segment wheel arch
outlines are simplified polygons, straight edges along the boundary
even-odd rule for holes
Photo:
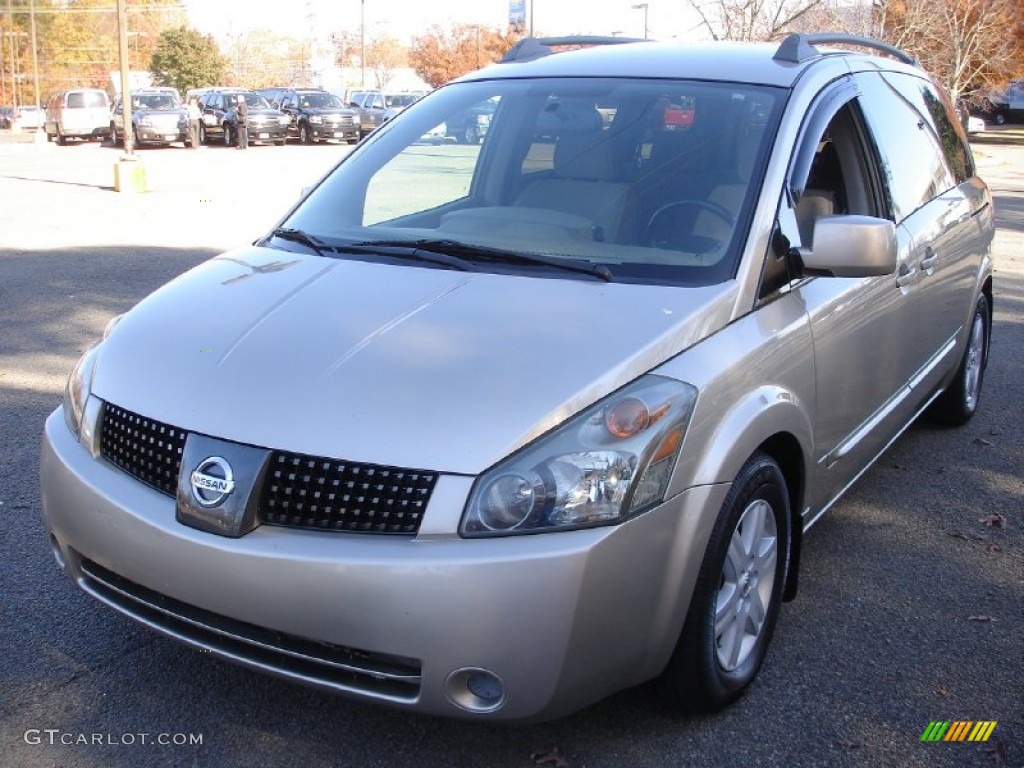
[[[700,446],[699,451],[691,448],[692,464],[677,467],[685,485],[701,485],[717,483],[731,483],[751,457],[759,452],[769,455],[778,465],[784,478],[790,507],[790,531],[789,552],[783,598],[790,601],[796,594],[803,526],[802,510],[804,506],[813,444],[813,432],[808,406],[796,392],[779,386],[760,386],[737,400],[726,414],[720,414],[710,434],[698,423],[693,443]],[[687,454],[687,446],[684,442],[683,453]]]
[[[789,601],[795,598],[798,585],[800,555],[802,548],[802,511],[806,482],[806,458],[800,443],[793,434],[786,432],[779,432],[768,438],[759,446],[758,450],[768,455],[778,464],[785,481],[790,504],[790,534],[788,562],[783,589],[783,601]]]

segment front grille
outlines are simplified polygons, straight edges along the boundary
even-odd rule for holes
[[[258,519],[265,524],[308,529],[383,534],[416,535],[437,479],[437,473],[274,451],[270,456],[263,486],[259,491]],[[147,485],[170,496],[175,496],[187,431],[105,403],[101,431],[101,456]]]
[[[336,691],[356,692],[394,701],[411,702],[417,698],[421,684],[421,664],[419,660],[315,641],[268,629],[220,615],[165,596],[122,577],[83,557],[81,587],[104,603],[153,628],[180,640],[236,662],[297,681]]]
[[[266,523],[295,527],[357,532],[413,534],[418,531],[423,514],[437,478],[435,473],[366,464],[359,464],[275,451],[271,457],[259,506],[259,515]]]
[[[180,122],[180,119],[178,115],[154,115],[150,117],[151,125],[155,128],[162,130],[173,130],[177,128]]]
[[[185,431],[139,415],[107,402],[104,407],[101,431],[101,456],[140,481],[155,489],[171,496],[175,495],[187,433]]]

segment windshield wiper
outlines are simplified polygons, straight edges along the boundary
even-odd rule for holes
[[[327,245],[313,236],[299,229],[285,227],[281,227],[273,230],[268,237],[274,237],[299,243],[312,250],[320,256],[326,256],[328,250],[332,250],[332,246]]]
[[[354,243],[351,247],[365,248],[382,247],[401,247],[459,258],[471,261],[538,266],[545,266],[595,277],[610,283],[614,278],[610,270],[602,265],[596,265],[558,258],[471,244],[449,239],[418,239],[416,240],[377,240]]]

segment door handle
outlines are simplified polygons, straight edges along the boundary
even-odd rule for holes
[[[900,287],[904,287],[913,282],[918,270],[913,267],[909,267],[903,263],[899,267],[896,279],[896,284]]]
[[[923,270],[931,270],[936,264],[938,259],[937,255],[931,247],[926,249],[925,255],[920,262],[920,268]]]

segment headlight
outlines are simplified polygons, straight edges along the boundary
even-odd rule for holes
[[[691,385],[649,374],[567,421],[562,426],[481,475],[473,486],[461,526],[461,533],[468,536],[504,535],[586,527],[619,523],[663,501],[696,397],[696,389]]]
[[[87,401],[90,395],[95,364],[99,346],[95,345],[82,355],[70,373],[66,384],[63,401],[63,411],[66,422],[69,428],[76,437],[80,436],[83,415]],[[124,314],[120,314],[110,319],[104,329],[102,339],[106,339],[120,321]]]
[[[67,381],[63,401],[63,412],[67,425],[77,439],[80,435],[81,425],[86,403],[90,394],[95,362],[97,356],[98,346],[93,346],[78,361],[72,370]]]
[[[322,124],[323,122],[323,117],[318,115],[310,117],[310,122],[316,124]]]

